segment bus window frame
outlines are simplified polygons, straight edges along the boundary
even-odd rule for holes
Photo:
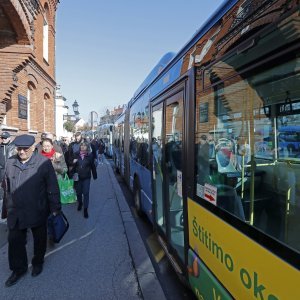
[[[150,100],[150,111],[152,117],[153,107],[163,106],[163,147],[162,152],[163,160],[163,172],[166,173],[165,156],[165,110],[167,105],[171,103],[170,99],[175,95],[182,92],[183,96],[184,121],[183,126],[183,142],[182,157],[184,161],[187,161],[188,153],[188,142],[193,137],[187,128],[193,128],[189,122],[188,117],[189,105],[194,105],[189,100],[192,95],[193,98],[194,92],[194,68],[191,68],[188,72],[179,77],[174,83],[154,98]],[[184,227],[185,231],[184,238],[184,262],[175,251],[173,251],[169,243],[170,237],[159,228],[154,221],[154,228],[158,231],[160,236],[163,237],[164,241],[168,241],[168,250],[175,258],[181,269],[185,272],[185,266],[188,261],[188,247],[189,249],[188,224],[187,201],[189,192],[188,191],[188,179],[190,176],[190,171],[187,164],[184,164],[182,171],[185,176],[183,176],[182,189],[183,208],[184,218]],[[152,147],[150,147],[151,173],[153,174],[152,162],[153,158],[153,154]],[[150,142],[152,139],[152,128],[150,128]],[[154,195],[153,182],[151,183],[152,189],[152,195]],[[167,214],[166,218],[166,222],[169,222],[169,217]],[[167,209],[166,203],[164,203],[165,209]],[[166,199],[166,194],[164,190],[164,196]],[[155,206],[155,201],[153,201],[153,202]],[[151,175],[151,180],[153,179]],[[153,209],[154,213],[155,209]]]
[[[192,199],[197,203],[211,212],[216,216],[229,224],[247,236],[255,241],[259,241],[261,245],[266,247],[270,251],[300,271],[300,253],[287,245],[253,226],[251,226],[225,210],[211,204],[201,198],[196,194],[195,173],[193,174],[193,184]],[[300,40],[296,43],[279,52],[261,60],[257,60],[249,67],[238,71],[238,73],[233,76],[225,77],[220,81],[204,88],[204,81],[205,71],[213,67],[217,63],[222,60],[225,60],[236,53],[237,48],[234,49],[209,65],[204,68],[197,66],[195,68],[195,72],[198,72],[200,68],[202,84],[200,84],[200,90],[196,92],[196,81],[195,84],[195,95],[199,92],[201,98],[201,94],[228,80],[230,80],[237,76],[243,75],[244,78],[247,73],[246,79],[252,74],[257,73],[266,68],[270,68],[277,65],[276,60],[281,59],[282,63],[297,55],[297,50],[300,51]],[[195,96],[194,112],[194,117],[195,119],[196,107],[196,98]],[[194,121],[193,128],[195,130],[196,123]],[[195,143],[195,136],[193,139],[193,143]],[[193,160],[195,154],[193,152]]]

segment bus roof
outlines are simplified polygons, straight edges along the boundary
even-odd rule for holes
[[[151,71],[146,78],[135,92],[133,97],[135,97],[143,91],[163,70],[168,64],[175,56],[175,53],[173,52],[168,52],[161,58],[157,64]]]
[[[235,5],[239,0],[225,0],[216,10],[211,16],[197,31],[194,35],[175,56],[174,53],[170,52],[164,55],[139,87],[134,94],[133,98],[128,102],[130,107],[145,89],[155,82],[160,77],[174,66],[193,45],[212,27],[219,21],[221,17]],[[169,62],[164,66],[162,70],[158,72],[160,64],[164,65],[169,58]]]

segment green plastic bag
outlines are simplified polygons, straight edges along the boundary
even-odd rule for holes
[[[61,199],[61,203],[64,204],[73,203],[77,201],[75,191],[73,187],[73,183],[74,183],[72,179],[69,179],[68,175],[66,173],[64,177],[65,178],[59,178],[58,181],[60,192]]]

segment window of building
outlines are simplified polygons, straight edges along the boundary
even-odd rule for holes
[[[43,31],[43,57],[46,62],[48,62],[49,37],[49,28],[48,24],[49,20],[49,8],[47,4],[46,3],[44,8],[45,12],[44,18]]]
[[[48,25],[47,20],[44,20],[43,33],[43,57],[48,63]]]
[[[47,131],[46,128],[47,121],[46,118],[47,102],[49,102],[50,96],[46,93],[44,94],[43,109],[43,131],[45,132]]]

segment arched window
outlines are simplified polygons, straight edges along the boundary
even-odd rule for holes
[[[31,106],[32,101],[33,103],[34,96],[34,92],[36,89],[36,87],[34,83],[30,81],[27,85],[27,129],[30,130],[31,130],[31,111],[32,107]]]
[[[44,60],[48,62],[48,57],[49,39],[49,35],[48,33],[49,29],[48,25],[49,21],[49,8],[47,2],[44,7],[45,14],[44,15],[43,33],[43,56]]]
[[[46,132],[47,130],[46,126],[47,122],[46,117],[46,110],[48,110],[47,103],[49,102],[50,96],[48,93],[45,93],[44,96],[43,107],[44,105],[43,110],[43,131]]]

